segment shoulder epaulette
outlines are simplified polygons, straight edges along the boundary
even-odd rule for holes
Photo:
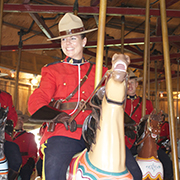
[[[3,92],[7,94],[12,95],[8,92],[3,90],[0,90],[0,93]]]
[[[62,60],[60,61],[53,62],[45,65],[43,66],[45,67],[49,67],[47,66],[53,65],[58,63],[62,63],[64,61]]]

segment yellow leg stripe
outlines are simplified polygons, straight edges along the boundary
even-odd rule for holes
[[[45,180],[45,155],[44,151],[46,147],[47,149],[47,146],[45,144],[47,143],[47,139],[44,144],[41,145],[41,151],[43,155],[43,161],[42,174],[42,180]]]

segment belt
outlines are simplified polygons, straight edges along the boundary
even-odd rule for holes
[[[63,110],[68,110],[75,109],[77,105],[77,102],[69,102],[65,103],[62,103],[60,104],[60,108],[58,109]],[[89,103],[86,103],[86,106],[85,104],[83,110],[92,110],[92,108]],[[79,108],[85,103],[81,101],[80,100],[78,107]]]

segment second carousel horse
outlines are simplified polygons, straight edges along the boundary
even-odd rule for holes
[[[137,161],[141,169],[143,176],[143,180],[163,180],[163,167],[161,162],[159,161],[157,153],[157,146],[156,142],[157,138],[160,133],[160,123],[162,120],[161,112],[160,112],[156,114],[156,112],[154,109],[153,111],[150,115],[146,115],[141,119],[141,123],[139,125],[138,136],[139,136],[138,140],[137,145],[139,145],[138,150],[138,154],[136,158]]]

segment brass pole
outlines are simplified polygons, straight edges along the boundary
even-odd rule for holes
[[[144,59],[143,74],[143,89],[142,104],[142,118],[145,114],[146,104],[146,88],[147,72],[147,62],[148,58],[149,42],[149,36],[148,38],[149,34],[149,15],[150,1],[148,0],[146,0],[146,12],[145,27],[145,35],[144,44],[145,42],[144,49]]]
[[[1,51],[1,46],[2,32],[2,24],[3,12],[3,8],[4,0],[1,0],[0,3],[0,49]]]
[[[148,52],[148,58],[147,63],[148,61],[148,68],[147,66],[148,70],[147,68],[148,74],[148,86],[147,84],[148,88],[147,87],[148,91],[148,99],[150,99],[150,50],[148,50],[147,54]],[[150,45],[150,21],[149,24],[149,28],[148,33],[148,37],[149,47]],[[150,49],[150,47],[147,48]]]
[[[177,68],[178,66],[177,71],[177,108],[176,113],[177,111],[176,115],[177,119],[179,117],[179,113],[178,108],[179,110],[178,105],[178,103],[179,99],[178,101],[179,97],[178,99],[179,93],[179,59],[177,59],[178,64]],[[179,119],[178,120],[179,122]]]
[[[124,54],[124,28],[125,18],[123,15],[121,18],[121,25],[122,23],[121,30],[121,53]]]
[[[100,0],[99,16],[99,20],[98,35],[97,45],[96,60],[96,64],[95,81],[95,87],[97,86],[100,81],[102,77],[102,73],[103,59],[104,46],[105,30],[106,14],[106,12],[107,0]]]
[[[178,67],[177,70],[177,102],[176,115],[176,131],[177,139],[179,139],[178,127],[179,123],[179,113],[178,109],[179,109],[178,103],[179,99],[179,59],[177,59],[178,64],[177,67]]]
[[[19,48],[18,53],[18,59],[16,69],[16,76],[15,83],[14,98],[14,104],[16,109],[18,109],[18,99],[19,95],[18,92],[18,88],[19,74],[20,68],[21,54],[22,48]]]
[[[79,8],[78,0],[75,0],[73,7],[73,13],[74,15],[78,15],[78,6]]]
[[[155,100],[155,107],[157,111],[158,109],[158,89],[157,76],[157,61],[154,62],[155,68],[155,95],[156,93]]]
[[[166,86],[168,102],[168,112],[170,119],[169,118],[170,128],[170,135],[172,151],[173,170],[174,176],[174,180],[179,180],[179,172],[177,154],[177,140],[175,130],[176,132],[175,126],[174,115],[173,96],[171,74],[170,63],[169,46],[168,35],[167,26],[166,7],[165,0],[160,0],[160,8],[162,33],[163,45],[164,64],[165,68],[165,72]]]

